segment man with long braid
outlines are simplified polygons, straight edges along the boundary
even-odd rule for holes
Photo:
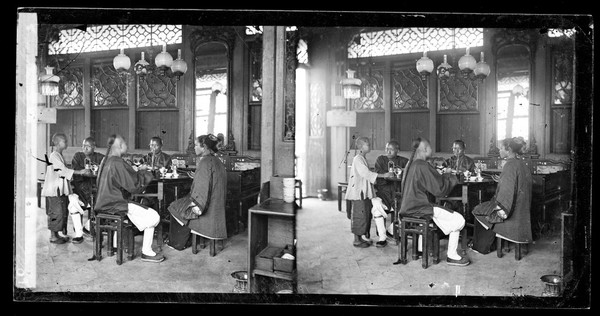
[[[459,181],[453,174],[439,174],[434,167],[429,164],[426,159],[431,156],[432,151],[430,143],[426,139],[418,138],[413,141],[413,153],[403,175],[402,188],[402,200],[400,210],[401,216],[419,217],[428,216],[432,216],[434,222],[444,234],[448,235],[447,264],[458,266],[467,266],[471,261],[466,257],[461,257],[457,251],[458,243],[460,232],[465,224],[464,217],[459,213],[431,203],[429,200],[428,193],[438,197],[446,196]],[[422,249],[422,243],[420,238],[417,246]]]
[[[155,228],[160,223],[160,218],[157,212],[153,209],[146,206],[135,203],[124,198],[123,191],[131,193],[138,193],[143,191],[152,178],[151,172],[141,170],[136,172],[121,156],[127,152],[127,145],[124,139],[119,135],[112,135],[108,141],[108,148],[106,156],[100,167],[97,181],[98,195],[95,207],[96,212],[105,212],[112,213],[125,212],[130,220],[139,230],[143,232],[142,255],[142,261],[159,263],[166,258],[160,253],[154,252],[152,248],[153,237]]]

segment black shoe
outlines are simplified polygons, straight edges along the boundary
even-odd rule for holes
[[[55,239],[50,239],[50,243],[59,244],[63,244],[69,241],[69,239],[67,238],[59,237]]]
[[[447,258],[447,263],[448,265],[461,266],[466,266],[470,264],[470,260],[466,257],[461,257],[461,259],[460,260],[456,260],[449,258]]]
[[[387,240],[382,240],[384,241],[380,241],[376,242],[376,247],[381,248],[387,246],[388,243]]]
[[[146,262],[150,262],[157,263],[161,262],[165,260],[165,257],[161,254],[157,254],[154,256],[150,256],[143,254],[141,260]]]
[[[354,247],[361,248],[366,248],[370,246],[371,244],[367,242],[363,241],[357,241],[359,242],[354,242],[353,245]]]
[[[84,238],[82,237],[76,237],[72,239],[72,243],[77,244],[79,244],[83,242]]]

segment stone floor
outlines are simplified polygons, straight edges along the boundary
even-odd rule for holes
[[[397,247],[393,242],[384,248],[371,247],[364,249],[353,248],[349,221],[344,210],[337,211],[337,201],[324,201],[314,198],[305,198],[297,217],[297,240],[298,296],[289,296],[288,301],[297,298],[302,302],[317,300],[326,304],[344,303],[355,304],[366,298],[367,305],[374,300],[390,297],[440,297],[444,298],[469,297],[541,297],[545,287],[539,278],[546,274],[560,274],[560,240],[558,236],[542,237],[529,247],[529,253],[519,261],[515,261],[513,250],[500,259],[495,254],[481,255],[468,250],[472,264],[466,267],[447,266],[445,260],[447,239],[441,240],[441,262],[426,269],[422,269],[420,260],[411,260],[405,265],[392,265],[397,259]],[[102,261],[87,261],[92,255],[92,240],[87,238],[83,243],[56,245],[48,242],[49,234],[44,213],[41,208],[37,221],[37,284],[31,293],[39,295],[38,299],[79,300],[112,300],[116,293],[130,294],[118,298],[145,301],[177,301],[186,300],[207,301],[254,302],[261,301],[261,297],[232,294],[235,282],[231,275],[232,271],[247,270],[247,230],[226,240],[224,249],[211,258],[207,247],[194,256],[189,248],[179,252],[164,245],[163,252],[167,259],[159,264],[140,261],[142,235],[136,236],[136,259],[117,265],[114,257],[104,257]],[[376,236],[373,224],[371,235]]]

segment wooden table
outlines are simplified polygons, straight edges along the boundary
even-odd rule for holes
[[[436,203],[439,204],[444,201],[454,200],[455,201],[460,201],[462,205],[462,211],[459,210],[465,219],[465,227],[473,227],[474,223],[474,217],[471,213],[472,207],[475,205],[470,205],[469,200],[469,192],[476,192],[477,196],[477,204],[483,203],[483,192],[496,186],[497,182],[489,178],[485,178],[481,181],[466,181],[461,177],[459,177],[459,182],[456,186],[460,186],[460,194],[456,195],[456,188],[447,197],[436,198]],[[468,248],[468,242],[467,229],[462,229],[462,236],[461,245],[463,253],[466,253],[466,249]]]
[[[158,207],[157,211],[161,220],[158,227],[158,235],[159,233],[158,244],[161,248],[164,242],[162,234],[162,223],[170,223],[170,214],[167,209],[168,205],[173,201],[189,193],[193,179],[185,175],[180,174],[178,178],[162,177],[155,177],[148,185],[144,193],[132,195],[135,197],[155,197],[158,201]]]
[[[291,282],[292,286],[292,292],[297,294],[297,285],[296,258],[293,263],[293,268],[292,272],[283,272],[275,270],[270,270],[258,269],[255,262],[257,254],[267,247],[271,246],[283,248],[287,245],[295,245],[296,237],[295,233],[296,213],[298,206],[295,202],[291,203],[287,203],[280,199],[270,198],[250,208],[248,214],[248,289],[250,293],[265,292],[269,292],[266,285],[270,281],[283,280]]]

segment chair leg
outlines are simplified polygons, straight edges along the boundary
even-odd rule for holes
[[[163,242],[163,230],[162,219],[161,219],[156,227],[157,241],[157,246],[159,251],[162,250]]]
[[[521,244],[519,243],[515,243],[515,260],[519,261],[521,258]]]
[[[101,254],[102,244],[102,235],[101,230],[99,227],[100,225],[98,225],[95,229],[94,251],[94,256],[96,260],[100,261],[102,256]],[[101,219],[96,219],[96,221],[100,224]]]
[[[116,260],[118,265],[121,265],[123,261],[123,244],[124,246],[123,238],[123,234],[122,229],[123,231],[123,225],[122,221],[118,221],[117,224],[117,258]]]
[[[429,250],[430,250],[429,245],[430,241],[429,234],[429,228],[428,224],[425,224],[421,235],[423,239],[422,242],[423,246],[422,253],[422,267],[427,270],[428,266]]]
[[[133,229],[132,227],[128,227],[128,229],[126,229],[128,242],[128,256],[127,256],[130,261],[134,259],[135,251],[134,247],[135,243]]]
[[[432,236],[433,250],[433,258],[432,263],[434,264],[438,264],[440,260],[439,257],[439,251],[440,247],[439,235],[437,231],[438,230],[432,230]]]
[[[114,251],[113,246],[113,231],[109,229],[107,232],[107,256],[111,257],[112,256]]]
[[[213,257],[216,255],[216,241],[215,239],[211,239],[210,241],[209,239],[210,247],[210,256]]]
[[[503,256],[502,243],[502,239],[498,237],[496,237],[497,251],[497,257],[500,258]]]
[[[398,247],[399,249],[399,261],[403,264],[407,264],[407,241],[405,229],[405,223],[401,222],[400,225],[400,243]]]
[[[197,254],[198,253],[197,244],[197,238],[199,237],[194,234],[191,234],[192,242],[192,252],[193,254]]]
[[[418,247],[418,234],[414,233],[412,233],[412,259],[414,260],[418,260],[418,253],[417,255]]]
[[[338,185],[338,211],[341,212],[342,210],[342,187]]]
[[[299,208],[302,208],[302,186],[297,187],[299,188]]]

